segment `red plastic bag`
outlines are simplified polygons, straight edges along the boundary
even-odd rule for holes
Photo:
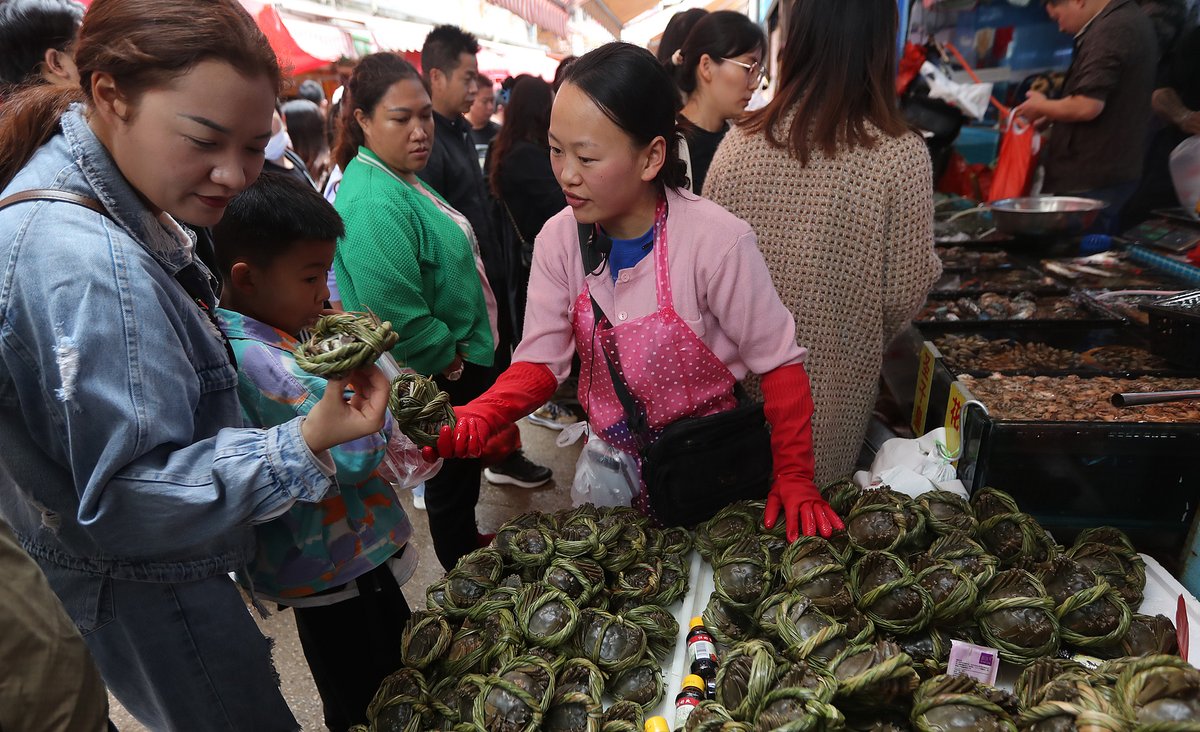
[[[1009,198],[1025,196],[1028,192],[1033,179],[1040,150],[1040,135],[1031,123],[1019,118],[1010,112],[1006,127],[1002,134],[999,152],[991,187],[986,199],[989,202]]]
[[[943,175],[937,183],[936,191],[958,195],[976,201],[986,200],[992,183],[992,171],[988,165],[968,163],[960,153],[956,150],[951,153],[950,160]]]
[[[902,56],[899,62],[896,80],[896,89],[897,95],[903,95],[910,85],[914,81],[926,59],[926,54],[924,48],[913,43],[907,42]]]

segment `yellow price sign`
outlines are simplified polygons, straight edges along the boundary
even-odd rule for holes
[[[970,398],[961,384],[957,380],[951,384],[947,403],[944,427],[946,431],[946,450],[949,455],[958,455],[962,442],[962,429],[965,407]]]
[[[915,435],[919,437],[924,434],[935,363],[940,354],[931,342],[926,341],[920,353],[913,407],[911,426]]]

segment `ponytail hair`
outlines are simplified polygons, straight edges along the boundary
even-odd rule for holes
[[[667,62],[681,91],[686,95],[692,95],[698,87],[697,70],[702,57],[707,54],[715,63],[721,63],[723,59],[732,58],[758,50],[765,54],[767,44],[763,30],[743,14],[733,11],[715,11],[700,18],[693,26],[679,48]]]
[[[0,190],[6,186],[40,147],[59,131],[59,119],[73,101],[90,102],[92,76],[97,73],[110,73],[122,94],[134,103],[146,90],[164,86],[206,60],[223,60],[248,77],[265,76],[276,90],[281,86],[282,71],[269,42],[237,0],[95,0],[85,16],[75,53],[75,62],[81,78],[80,88],[67,90],[41,85],[13,94],[0,109]]]
[[[406,60],[393,52],[379,52],[367,56],[359,61],[343,95],[338,123],[338,129],[334,152],[334,161],[344,171],[349,163],[356,155],[360,147],[366,144],[365,136],[353,113],[360,108],[366,116],[372,115],[381,99],[395,83],[408,79],[418,81],[428,90],[428,85],[417,70]]]
[[[648,145],[657,137],[663,137],[666,143],[666,158],[654,181],[662,188],[685,189],[689,187],[685,164],[680,159],[678,114],[682,106],[679,90],[665,69],[649,51],[626,42],[611,42],[582,56],[566,72],[563,82],[572,84],[590,98],[605,115],[640,146]]]

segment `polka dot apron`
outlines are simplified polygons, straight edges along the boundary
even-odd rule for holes
[[[653,252],[656,280],[657,311],[615,326],[603,315],[597,323],[587,282],[574,304],[573,330],[582,367],[579,382],[580,401],[587,411],[591,432],[612,446],[625,451],[640,462],[639,446],[651,444],[666,426],[680,419],[707,416],[732,409],[738,405],[733,390],[737,379],[677,313],[673,305],[668,258],[666,201],[661,198],[656,209]],[[646,429],[636,434],[616,394],[606,359],[611,363],[645,416]],[[654,519],[644,482],[632,505]]]

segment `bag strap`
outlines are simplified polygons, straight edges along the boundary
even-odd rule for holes
[[[53,189],[32,189],[15,193],[0,200],[0,210],[21,202],[43,200],[64,202],[90,209],[106,217],[111,218],[111,216],[105,207],[96,199],[72,192]]]
[[[236,366],[236,357],[229,341],[207,301],[212,295],[213,284],[194,262],[175,273],[174,278],[212,324],[224,346],[231,365]],[[111,220],[112,216],[99,200],[73,192],[55,189],[31,189],[11,194],[0,201],[0,210],[22,202],[39,201],[52,201],[68,203],[92,210]]]
[[[649,443],[647,437],[649,430],[645,412],[638,404],[615,367],[605,354],[603,348],[598,348],[600,356],[608,369],[613,386],[614,392],[624,411],[633,437],[643,451]],[[599,265],[602,256],[592,244],[595,231],[594,225],[578,224],[579,245],[584,264],[585,272],[594,271]],[[589,298],[592,304],[594,323],[598,326],[602,320],[607,320],[589,287]],[[597,348],[593,341],[592,347],[594,353]],[[589,268],[589,263],[595,264]]]
[[[518,240],[522,247],[528,247],[529,245],[523,235],[509,207],[504,199],[500,197],[499,201],[507,214],[507,217],[511,225],[517,236]]]

